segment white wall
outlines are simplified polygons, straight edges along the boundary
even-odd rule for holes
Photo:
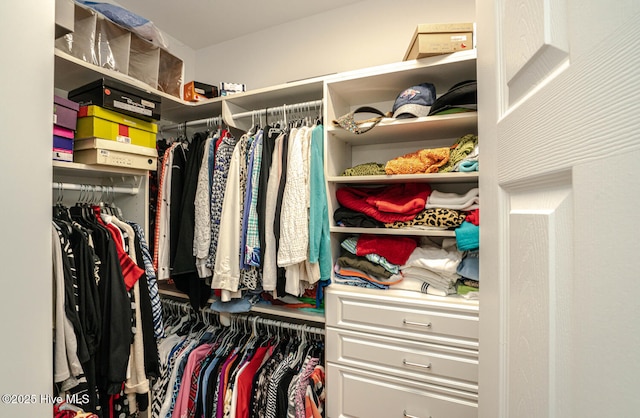
[[[2,129],[2,151],[0,155],[0,228],[2,239],[0,254],[0,275],[2,288],[0,293],[0,334],[3,338],[0,353],[0,395],[36,395],[35,404],[6,404],[4,397],[0,403],[0,417],[52,417],[52,405],[41,402],[40,395],[50,394],[52,389],[52,282],[50,221],[51,217],[51,165],[53,94],[54,1],[47,0],[0,1],[0,16],[4,17],[0,30],[0,49],[4,64],[0,73],[0,125]]]
[[[195,80],[216,85],[221,81],[245,83],[249,90],[322,75],[400,61],[404,56],[417,25],[421,23],[454,22],[473,22],[475,15],[475,0],[397,0],[392,2],[380,0],[366,0],[359,3],[305,18],[196,51]]]

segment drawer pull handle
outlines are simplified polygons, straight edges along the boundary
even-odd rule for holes
[[[403,363],[405,366],[409,366],[422,368],[427,369],[431,369],[431,363],[427,364],[427,365],[416,363],[410,362],[405,359],[403,359]]]
[[[403,322],[404,325],[408,325],[419,326],[427,328],[431,328],[432,324],[430,322],[426,323],[415,322],[404,319]]]
[[[419,418],[419,417],[412,415],[407,414],[406,410],[404,410],[403,413],[403,417],[406,418]],[[431,416],[428,417],[431,418]]]

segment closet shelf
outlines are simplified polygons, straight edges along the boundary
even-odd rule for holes
[[[100,165],[94,165],[70,162],[57,161],[53,161],[53,168],[54,176],[78,176],[84,178],[96,178],[101,179],[107,177],[133,177],[148,176],[148,170],[133,169],[124,167],[119,167]]]
[[[324,323],[325,319],[324,315],[319,313],[306,312],[304,311],[276,306],[272,306],[265,304],[260,304],[252,307],[251,312],[280,317],[300,320],[308,322],[319,323]],[[160,294],[183,300],[188,300],[188,297],[183,293],[177,290],[169,284],[160,282],[158,285]],[[206,303],[211,304],[214,299],[209,299]]]
[[[363,145],[384,144],[392,142],[419,141],[458,137],[471,133],[475,134],[477,130],[477,112],[468,112],[464,113],[406,119],[384,118],[379,124],[369,131],[363,134],[357,135],[338,127],[328,126],[327,131],[333,138],[338,139],[352,145]]]
[[[399,228],[395,229],[389,228],[360,228],[352,227],[330,226],[330,233],[353,234],[363,234],[384,235],[407,236],[427,236],[450,237],[455,237],[455,231],[451,230],[425,229],[421,229]]]
[[[432,183],[474,183],[478,181],[479,176],[478,172],[471,172],[467,173],[459,172],[453,173],[416,174],[408,175],[383,175],[361,176],[329,176],[326,180],[330,183],[353,184],[379,184],[402,183],[410,182],[415,183],[423,182]]]
[[[222,98],[209,99],[198,102],[188,102],[166,93],[152,88],[147,84],[127,75],[91,64],[55,48],[55,86],[67,92],[102,77],[109,77],[116,80],[153,93],[159,95],[161,99],[161,112],[163,121],[181,122],[196,119],[216,116],[222,114]]]
[[[385,112],[390,110],[397,95],[405,89],[411,86],[426,82],[434,84],[438,95],[443,94],[457,82],[476,79],[475,63],[477,56],[476,49],[390,64],[365,69],[342,73],[327,80],[328,116],[332,119],[342,115],[363,105],[371,105]]]

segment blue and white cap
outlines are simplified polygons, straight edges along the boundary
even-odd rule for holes
[[[401,92],[396,99],[392,109],[393,117],[398,119],[428,116],[430,109],[436,98],[436,93],[435,86],[430,83],[423,83],[418,85],[410,87]]]

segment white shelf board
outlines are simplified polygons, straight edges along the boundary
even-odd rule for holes
[[[443,94],[457,82],[476,79],[476,68],[475,61],[477,57],[476,49],[448,54],[390,64],[342,73],[327,79],[327,87],[330,95],[334,90],[349,104],[354,107],[374,103],[394,100],[397,95],[408,87],[426,82],[434,83],[437,95]],[[472,60],[474,65],[469,65]]]
[[[360,228],[352,227],[330,226],[330,233],[349,234],[359,234],[382,235],[407,236],[427,236],[450,237],[455,237],[455,231],[451,230],[425,229],[397,228],[398,229],[388,228]]]
[[[312,78],[314,79],[303,80],[252,90],[223,97],[224,101],[234,105],[247,111],[256,110],[262,110],[267,108],[278,107],[321,99],[323,95],[323,78]]]
[[[251,307],[251,312],[259,313],[268,315],[317,323],[325,323],[325,318],[323,314],[309,312],[277,306],[271,306],[264,304],[258,304]],[[188,300],[188,296],[179,291],[167,287],[169,285],[159,284],[159,294],[181,299]],[[214,299],[209,299],[206,303],[211,304]]]
[[[54,176],[76,176],[88,178],[123,177],[131,177],[148,176],[148,170],[131,169],[131,168],[100,165],[96,165],[58,161],[53,161],[53,168]]]
[[[333,176],[327,177],[327,182],[331,183],[352,184],[381,184],[402,183],[411,182],[415,183],[419,182],[436,183],[468,183],[477,182],[480,174],[477,172],[463,173],[455,172],[452,173],[418,174],[412,175],[382,175],[360,176]]]
[[[368,145],[398,142],[420,141],[459,137],[470,133],[477,134],[477,112],[466,112],[462,113],[406,119],[385,118],[376,126],[368,132],[361,134],[355,134],[339,127],[327,125],[327,132],[333,137],[352,145]]]

